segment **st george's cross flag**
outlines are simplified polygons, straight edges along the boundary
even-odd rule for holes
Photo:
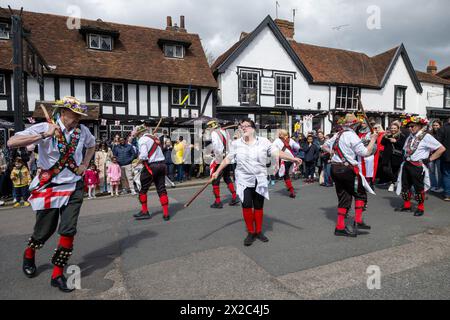
[[[76,187],[76,183],[68,183],[70,184],[54,185],[50,184],[50,185],[31,191],[31,195],[28,200],[30,203],[34,211],[56,208],[60,208],[66,205],[70,198]]]

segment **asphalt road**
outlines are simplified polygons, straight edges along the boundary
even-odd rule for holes
[[[407,299],[450,299],[450,283],[448,275],[450,270],[450,205],[431,195],[426,204],[426,215],[419,218],[409,214],[393,212],[393,206],[401,205],[400,198],[384,190],[377,189],[377,196],[370,196],[365,220],[373,229],[354,238],[335,237],[333,233],[336,216],[336,196],[333,188],[324,188],[317,185],[304,185],[299,181],[293,181],[299,193],[297,199],[291,199],[280,181],[271,190],[271,200],[265,203],[264,231],[270,240],[267,244],[258,241],[249,247],[244,247],[245,228],[240,208],[226,205],[230,199],[227,189],[222,185],[225,207],[221,210],[208,208],[213,199],[211,190],[207,190],[187,210],[182,206],[199,187],[169,189],[171,221],[163,222],[161,208],[153,191],[150,195],[150,208],[154,213],[152,220],[136,221],[130,216],[139,209],[137,199],[130,196],[85,200],[79,221],[74,253],[70,263],[81,268],[81,289],[69,294],[62,294],[56,289],[49,286],[51,271],[50,258],[56,244],[56,235],[51,238],[37,256],[38,276],[29,280],[21,272],[22,253],[33,227],[34,213],[28,208],[0,210],[0,299]],[[369,265],[380,269],[380,289],[368,290],[367,283]]]

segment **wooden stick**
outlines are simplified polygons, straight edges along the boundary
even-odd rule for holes
[[[163,119],[163,117],[161,117],[157,125],[153,131],[152,135],[156,135],[155,134],[159,127]]]
[[[40,104],[40,106],[43,112],[47,122],[51,124],[54,124],[54,121],[52,121],[51,117],[50,117],[46,108],[43,104]],[[60,132],[58,131],[60,130],[55,130],[55,137],[59,137]]]
[[[210,178],[205,185],[203,185],[201,189],[194,194],[194,196],[183,206],[186,208],[204,191],[214,179]]]
[[[358,101],[358,105],[362,112],[367,124],[369,128],[371,133],[373,134],[374,132],[374,130],[371,124],[370,123],[363,106],[359,95],[357,95]]]
[[[239,126],[238,124],[233,124],[235,125],[231,125],[224,127],[220,128],[225,130],[226,129],[227,129]]]

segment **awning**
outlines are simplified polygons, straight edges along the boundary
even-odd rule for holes
[[[450,109],[446,108],[427,107],[426,109],[427,111],[427,116],[431,118],[450,118]]]
[[[36,101],[35,106],[35,110],[33,113],[33,118],[39,119],[43,119],[45,118],[44,113],[41,107],[40,106],[42,103],[50,116],[55,108],[52,106],[56,103],[53,101]],[[85,103],[85,106],[86,104],[88,108],[87,115],[89,116],[85,117],[83,116],[81,120],[84,121],[88,120],[91,121],[95,121],[99,120],[100,110],[100,105],[96,103]]]

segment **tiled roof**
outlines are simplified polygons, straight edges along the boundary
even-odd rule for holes
[[[118,81],[123,80],[166,84],[189,85],[207,87],[218,87],[212,75],[198,35],[194,34],[135,26],[87,20],[83,19],[81,25],[105,28],[107,25],[111,30],[120,32],[120,37],[114,44],[114,50],[110,52],[88,49],[86,42],[79,30],[72,30],[67,27],[67,17],[40,13],[24,12],[23,16],[24,26],[31,31],[31,39],[48,64],[57,68],[52,73],[57,75],[109,79]],[[166,58],[157,41],[162,38],[181,41],[192,44],[186,51],[184,59]],[[0,69],[12,70],[11,59],[12,55],[11,40],[0,40]]]
[[[445,68],[436,74],[438,75],[436,76],[442,77],[440,78],[450,79],[450,66],[449,66]]]
[[[418,78],[421,82],[433,83],[435,84],[450,85],[450,80],[447,80],[440,77],[439,76],[430,74],[425,72],[417,71],[416,70],[416,74]]]

